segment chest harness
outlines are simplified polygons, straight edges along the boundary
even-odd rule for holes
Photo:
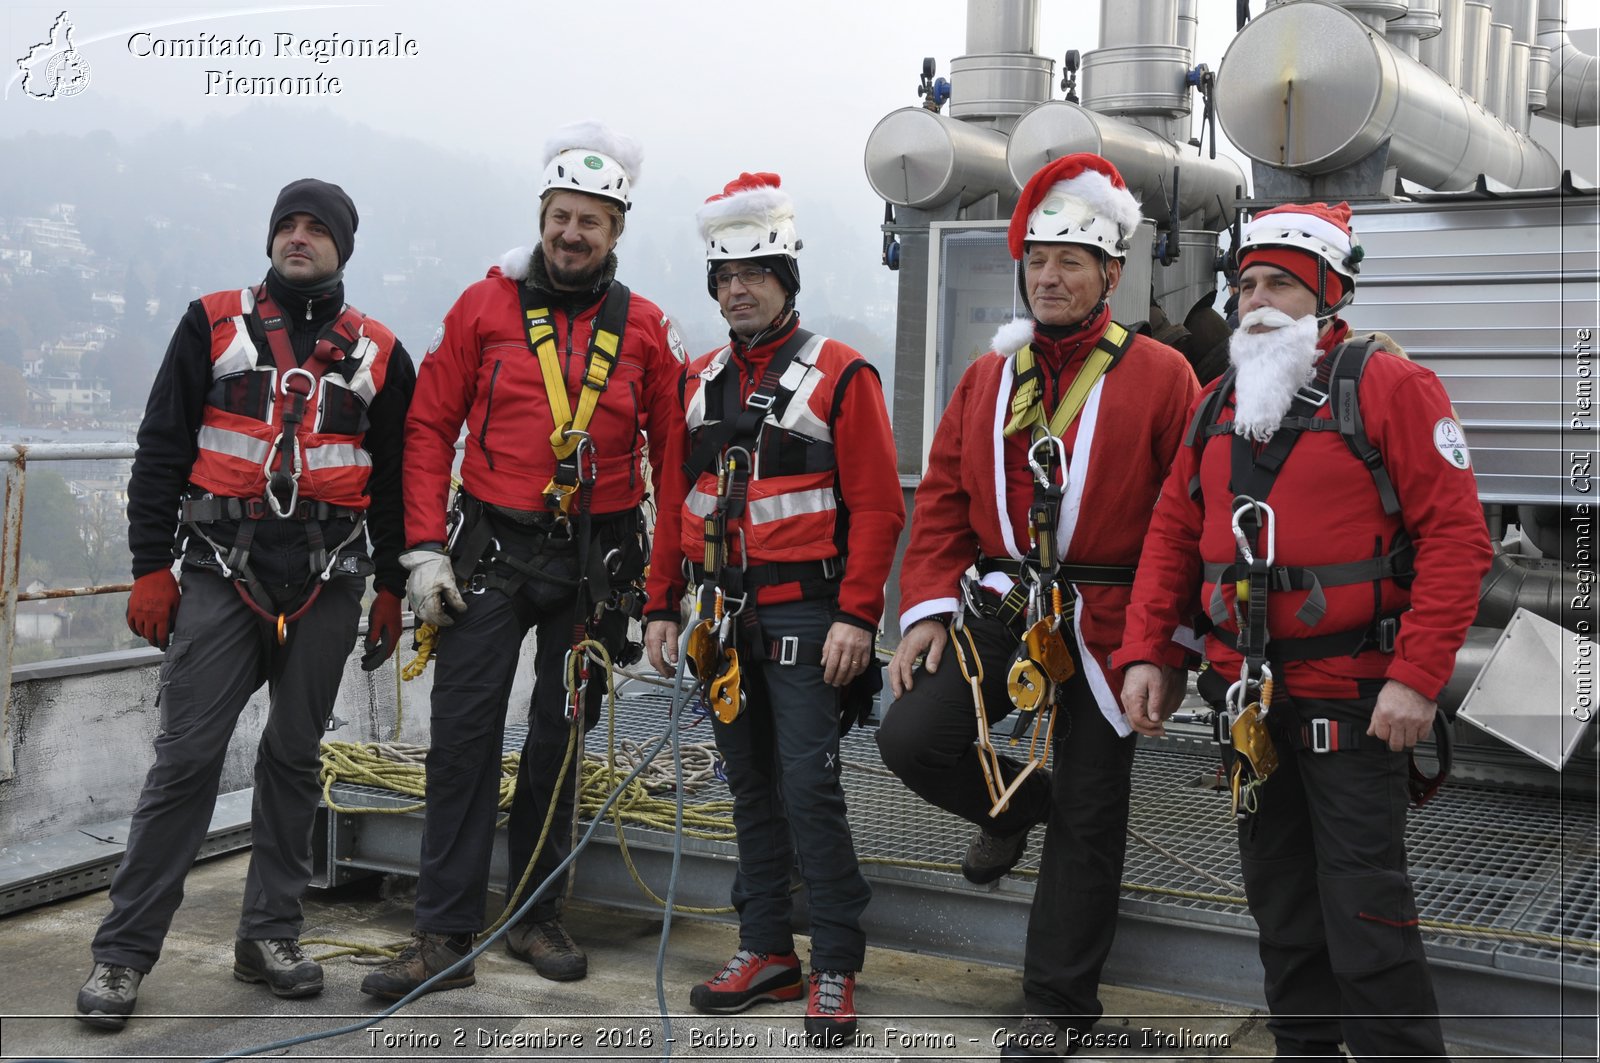
[[[1371,650],[1392,654],[1399,627],[1399,614],[1377,614],[1384,580],[1407,585],[1413,576],[1413,547],[1403,528],[1379,555],[1358,561],[1316,566],[1286,566],[1275,563],[1276,515],[1267,498],[1288,456],[1304,432],[1336,432],[1370,474],[1386,516],[1398,516],[1401,505],[1381,453],[1367,435],[1358,400],[1360,379],[1380,341],[1372,337],[1342,343],[1319,362],[1312,382],[1300,388],[1268,442],[1259,447],[1219,417],[1232,392],[1236,372],[1231,368],[1197,409],[1183,442],[1202,451],[1213,436],[1230,435],[1231,530],[1237,547],[1233,563],[1205,563],[1204,578],[1214,584],[1205,619],[1211,633],[1231,616],[1238,633],[1232,642],[1243,659],[1238,680],[1229,686],[1215,720],[1216,740],[1231,753],[1230,788],[1234,813],[1241,818],[1256,810],[1257,790],[1280,762],[1266,725],[1274,690],[1274,668],[1289,662],[1358,654]],[[1294,639],[1272,639],[1267,627],[1269,597],[1280,590],[1307,593],[1295,619],[1313,628],[1326,613],[1325,587],[1372,583],[1375,619],[1366,627]],[[1365,734],[1364,729],[1341,721],[1320,718],[1310,721],[1295,738],[1296,747],[1318,753],[1360,748],[1387,749],[1387,743]],[[1424,775],[1413,758],[1410,769],[1412,798],[1419,806],[1435,795],[1450,767],[1450,735],[1442,718],[1434,720],[1440,768],[1435,776]],[[1188,487],[1192,498],[1201,498],[1199,470]],[[1223,593],[1224,584],[1235,587],[1231,612]],[[1331,417],[1316,416],[1324,404],[1330,404]]]
[[[781,421],[804,374],[788,372],[802,353],[815,354],[824,340],[797,326],[775,351],[752,393],[740,400],[740,373],[731,364],[704,383],[707,419],[683,468],[691,486],[706,472],[716,472],[716,498],[704,520],[704,556],[698,563],[686,559],[689,581],[698,587],[687,645],[688,663],[710,708],[723,723],[731,723],[746,707],[740,664],[772,661],[782,665],[821,665],[823,645],[789,636],[768,640],[759,619],[755,596],[763,586],[799,582],[805,599],[831,596],[844,575],[846,561],[842,548],[838,556],[814,561],[777,561],[751,565],[742,530],[735,527],[746,512],[750,481],[759,458],[762,467],[785,465],[780,437],[769,443],[763,434],[766,420]],[[841,529],[835,528],[835,542],[843,542]]]
[[[365,512],[298,497],[304,461],[300,432],[311,396],[315,394],[325,373],[344,359],[361,338],[364,315],[348,305],[319,333],[309,358],[300,365],[287,334],[287,318],[262,284],[253,289],[254,307],[249,316],[249,328],[263,332],[276,369],[277,386],[270,415],[280,426],[263,468],[268,485],[260,498],[202,497],[182,500],[179,520],[211,549],[223,576],[233,581],[240,596],[251,609],[273,625],[278,645],[286,641],[288,625],[303,616],[317,599],[338,561],[341,550],[365,533]],[[250,553],[260,521],[267,519],[296,520],[304,526],[308,545],[308,575],[298,591],[282,604],[250,569]],[[324,540],[322,521],[341,519],[354,521],[351,532],[330,550]],[[239,522],[231,549],[222,548],[207,532],[207,525],[222,520]]]
[[[581,718],[592,668],[582,645],[593,638],[604,643],[616,664],[632,663],[626,651],[626,617],[642,612],[643,593],[637,573],[623,574],[630,551],[624,544],[602,554],[596,547],[596,533],[590,507],[598,470],[596,452],[588,429],[617,364],[632,295],[625,285],[613,280],[595,316],[576,407],[571,402],[551,308],[526,284],[517,285],[527,347],[538,362],[552,419],[548,442],[556,461],[553,475],[541,493],[544,510],[521,510],[486,504],[458,488],[450,519],[446,546],[458,581],[468,593],[482,594],[494,589],[514,600],[530,578],[571,587],[577,595],[574,627],[563,667],[568,722]],[[541,562],[541,546],[576,551],[576,577],[570,580],[553,575]],[[523,550],[512,550],[496,535],[496,527],[513,530]],[[636,514],[631,534],[638,535]]]
[[[1097,382],[1118,363],[1134,339],[1132,332],[1112,321],[1047,418],[1043,403],[1043,374],[1029,345],[1015,354],[1015,388],[1003,436],[1029,431],[1028,467],[1032,475],[1033,495],[1028,514],[1029,552],[1021,559],[979,558],[979,577],[999,571],[1014,581],[1004,598],[988,592],[968,574],[962,578],[962,608],[954,621],[952,642],[959,667],[972,690],[977,721],[979,760],[992,802],[990,816],[1001,813],[1028,775],[1048,764],[1054,736],[1054,710],[1077,668],[1069,640],[1074,639],[1076,596],[1071,584],[1132,585],[1132,566],[1064,564],[1057,546],[1061,504],[1066,490],[1068,455],[1062,438],[1082,410]],[[1020,631],[1019,644],[1008,665],[1007,693],[1018,715],[1008,741],[1014,747],[1032,730],[1026,764],[1008,785],[1005,781],[982,698],[983,664],[963,619],[968,609]]]

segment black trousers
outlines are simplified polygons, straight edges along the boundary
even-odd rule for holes
[[[563,663],[572,642],[576,604],[577,557],[574,548],[539,554],[545,577],[528,579],[513,597],[493,588],[466,594],[467,611],[439,632],[431,704],[431,744],[426,759],[426,808],[415,916],[417,929],[443,934],[476,933],[485,926],[485,905],[496,820],[505,720],[521,644],[531,628],[535,633],[534,686],[508,825],[508,893],[515,889],[528,865],[553,798],[556,805],[547,836],[524,891],[515,896],[517,904],[534,891],[570,853],[572,820],[582,752],[580,733],[566,776],[560,774],[573,728],[567,719]],[[561,913],[566,883],[565,871],[545,891],[523,921],[546,921]],[[582,727],[586,731],[598,721],[606,680],[592,667]]]
[[[1268,715],[1281,765],[1258,789],[1258,811],[1240,824],[1241,867],[1251,910],[1260,928],[1259,949],[1265,972],[1265,992],[1280,1056],[1332,1055],[1342,1040],[1357,1059],[1443,1060],[1445,1050],[1406,864],[1404,834],[1408,803],[1408,754],[1379,749],[1359,749],[1320,754],[1294,748],[1288,736],[1310,719],[1325,718],[1367,723],[1376,699],[1326,700],[1279,696]]]
[[[797,865],[807,890],[813,970],[859,971],[864,964],[866,941],[859,920],[871,897],[871,888],[861,873],[848,821],[839,756],[841,711],[839,690],[824,683],[821,664],[784,665],[771,661],[744,664],[749,700],[746,710],[728,725],[713,716],[712,724],[731,792],[739,858],[731,896],[739,916],[741,947],[760,952],[793,951],[791,874]],[[791,636],[820,646],[831,626],[832,604],[822,600],[760,606],[760,622],[768,638]]]
[[[1041,820],[1047,824],[1024,952],[1024,995],[1028,1013],[1056,1016],[1063,1026],[1087,1031],[1103,1012],[1097,993],[1101,972],[1113,942],[1125,851],[1134,737],[1121,738],[1101,714],[1080,671],[1068,684],[1057,720],[1050,777],[1032,774],[1000,815],[989,817],[990,801],[975,744],[977,725],[971,689],[958,664],[951,643],[936,674],[919,668],[912,689],[890,707],[877,732],[883,762],[920,797],[997,835],[1013,834]],[[1012,712],[1005,681],[1018,637],[997,620],[968,616],[983,668],[983,698],[991,727]],[[1009,783],[1021,765],[1005,760],[1002,768]]]

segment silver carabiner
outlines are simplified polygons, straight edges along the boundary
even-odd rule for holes
[[[1254,511],[1259,529],[1265,534],[1265,564],[1272,565],[1275,559],[1275,512],[1269,504],[1252,499],[1247,496],[1239,496],[1235,500],[1231,521],[1231,529],[1242,558],[1248,564],[1253,564],[1256,559],[1241,524],[1241,517],[1247,510]]]
[[[1049,473],[1036,458],[1036,452],[1042,447],[1054,450],[1057,466],[1061,469],[1064,483],[1067,460],[1064,442],[1060,438],[1044,432],[1030,444],[1027,458],[1029,467],[1039,485],[1048,488],[1053,486]]]
[[[289,474],[290,496],[286,506],[280,502],[273,488],[273,482],[276,472],[271,465],[284,438],[281,430],[269,446],[268,455],[262,466],[263,474],[267,484],[264,494],[269,508],[280,519],[289,517],[298,505],[298,483],[302,470],[302,452],[299,437],[292,437],[290,457],[291,470]]]

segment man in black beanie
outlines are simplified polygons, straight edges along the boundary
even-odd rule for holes
[[[149,396],[127,491],[134,580],[126,618],[132,631],[166,651],[156,695],[160,721],[153,764],[132,818],[124,859],[110,886],[111,909],[92,942],[93,970],[76,998],[76,1017],[90,1025],[118,1031],[133,1010],[140,982],[155,964],[211,818],[228,745],[240,713],[255,691],[268,682],[270,701],[255,766],[251,858],[235,945],[234,976],[287,998],[320,992],[323,972],[300,948],[301,897],[312,873],[311,834],[318,798],[319,746],[356,634],[368,574],[377,574],[362,667],[372,671],[390,655],[401,632],[401,595],[405,586],[400,481],[403,426],[416,376],[412,361],[391,331],[345,304],[342,269],[353,250],[358,214],[340,186],[304,178],[283,188],[269,218],[267,253],[272,264],[262,284],[216,292],[192,302],[174,334]],[[181,580],[173,576],[173,557],[181,558]]]

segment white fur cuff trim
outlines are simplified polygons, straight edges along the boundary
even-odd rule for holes
[[[902,636],[916,623],[931,616],[958,612],[960,605],[958,599],[952,597],[933,599],[917,604],[901,614],[900,621],[900,629]]]

